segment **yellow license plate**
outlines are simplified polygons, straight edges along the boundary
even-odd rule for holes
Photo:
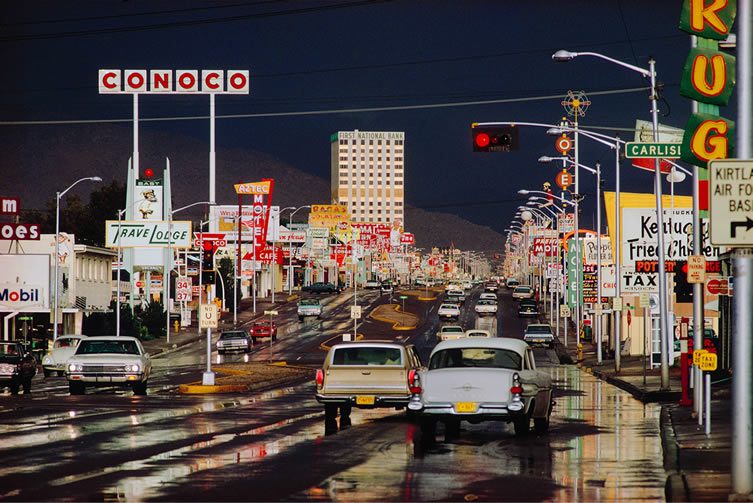
[[[457,402],[455,405],[456,412],[461,413],[471,413],[476,411],[476,402]]]
[[[356,404],[359,405],[374,405],[375,403],[375,396],[357,396],[356,399]]]

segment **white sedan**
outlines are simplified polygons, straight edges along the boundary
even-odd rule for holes
[[[465,332],[461,326],[453,325],[446,325],[441,327],[436,336],[442,341],[451,340],[461,338],[465,336]]]
[[[486,315],[496,315],[498,308],[496,301],[481,299],[476,304],[474,308],[476,313],[481,316]]]
[[[531,418],[537,433],[542,434],[548,431],[550,416],[553,407],[551,377],[546,373],[536,370],[533,352],[527,343],[518,339],[504,338],[481,338],[475,337],[442,342],[436,345],[431,354],[428,369],[413,376],[411,387],[413,393],[408,406],[409,410],[420,413],[421,432],[428,441],[434,440],[436,421],[446,422],[447,434],[458,434],[461,420],[473,423],[490,420],[498,420],[513,423],[516,435],[523,435],[529,431]]]
[[[68,360],[75,352],[81,340],[87,337],[84,335],[61,335],[53,343],[51,350],[43,357],[42,362],[43,371],[45,377],[50,377],[54,372],[58,375],[63,375],[65,371],[65,366]]]
[[[146,395],[148,380],[150,376],[152,365],[150,357],[137,338],[126,336],[99,336],[87,338],[81,341],[74,355],[68,360],[66,374],[71,395],[84,394],[86,386],[124,386],[131,387],[136,395]]]
[[[458,305],[453,303],[445,303],[440,305],[438,312],[438,316],[442,319],[453,319],[457,320],[461,314],[460,309]]]

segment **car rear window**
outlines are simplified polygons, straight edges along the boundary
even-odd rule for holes
[[[477,302],[478,305],[496,305],[496,302],[486,299],[482,299]]]
[[[134,354],[136,355],[140,354],[138,347],[135,341],[129,340],[117,341],[113,340],[99,341],[94,341],[86,340],[81,342],[77,351],[76,354]]]
[[[511,350],[492,348],[451,348],[439,351],[432,355],[429,365],[430,370],[449,368],[498,368],[516,370],[521,370],[522,359],[521,355],[516,352]]]
[[[529,325],[526,330],[526,333],[540,333],[551,334],[551,327],[550,327],[546,325]]]
[[[449,327],[444,327],[442,328],[442,332],[447,333],[464,332],[463,331],[462,327],[452,326],[447,326]]]
[[[520,287],[516,287],[514,291],[517,293],[527,293],[531,291],[530,287],[522,286],[518,286]]]
[[[304,300],[301,300],[300,303],[301,306],[315,306],[319,305],[319,301],[315,299],[308,299]]]
[[[458,309],[457,305],[453,304],[442,304],[440,307],[440,309]]]
[[[225,332],[221,333],[220,338],[221,339],[225,340],[226,339],[234,339],[245,338],[246,336],[247,335],[243,332],[239,331],[236,331],[232,332]]]
[[[375,347],[347,347],[336,349],[332,359],[333,365],[351,365],[355,366],[360,365],[402,365],[401,349],[397,348]]]
[[[60,338],[53,343],[53,349],[62,348],[75,347],[79,343],[80,339],[70,338]]]

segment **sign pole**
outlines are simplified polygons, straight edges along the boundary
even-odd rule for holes
[[[733,380],[733,399],[732,436],[735,440],[732,444],[732,458],[731,462],[732,490],[734,494],[747,495],[753,494],[753,442],[751,424],[753,420],[752,383],[752,373],[751,358],[753,354],[753,315],[750,308],[750,300],[753,296],[753,257],[748,249],[743,250],[737,249],[735,255],[733,267],[735,282],[733,333],[737,335],[735,340],[736,348],[733,354],[733,365],[735,376]],[[738,0],[738,22],[737,45],[739,70],[737,79],[738,89],[737,152],[738,159],[751,159],[753,155],[753,118],[749,115],[753,102],[753,68],[751,62],[753,55],[753,0]]]
[[[615,142],[615,245],[614,249],[615,257],[615,297],[621,299],[621,218],[622,220],[620,201],[620,141],[618,136]],[[622,323],[621,310],[616,310],[615,315],[615,373],[621,372],[621,348],[622,344],[621,327]]]
[[[597,199],[596,203],[597,215],[597,292],[596,306],[599,308],[595,311],[596,319],[597,357],[597,365],[603,364],[602,345],[602,323],[603,319],[602,310],[602,300],[601,295],[602,291],[601,260],[601,235],[602,231],[601,226],[601,178],[600,163],[596,162],[596,195]]]

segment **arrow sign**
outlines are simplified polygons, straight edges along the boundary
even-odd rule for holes
[[[753,221],[750,217],[746,217],[746,221],[730,221],[730,234],[732,238],[735,238],[737,234],[737,229],[744,226],[746,231],[753,229]]]

